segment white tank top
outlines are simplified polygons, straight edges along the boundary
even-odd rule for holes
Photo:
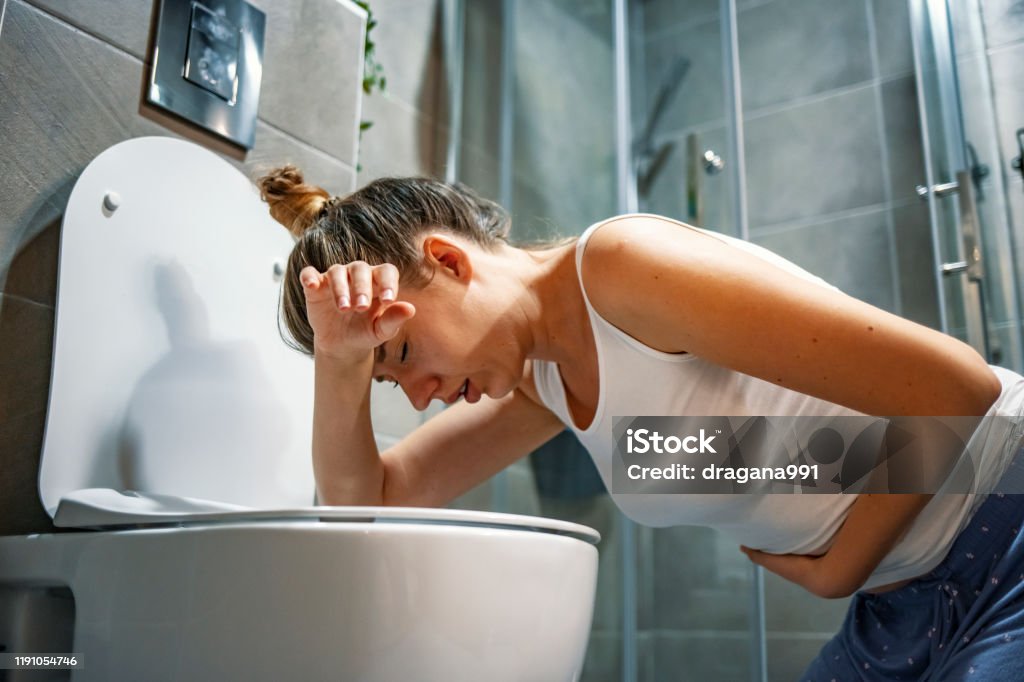
[[[580,280],[598,355],[599,395],[595,416],[587,429],[577,429],[570,414],[558,366],[550,361],[533,360],[533,373],[539,397],[575,434],[588,450],[609,492],[612,488],[612,421],[615,416],[713,415],[814,416],[865,415],[861,413],[704,360],[690,354],[668,354],[649,347],[607,322],[592,307]],[[716,528],[738,543],[773,553],[821,553],[828,548],[858,495],[849,494],[611,494],[619,509],[634,521],[648,526],[699,525]],[[1003,386],[1000,397],[988,412],[1014,418],[996,421],[990,429],[979,428],[968,445],[972,453],[979,452],[975,494],[936,494],[861,589],[866,589],[922,575],[938,565],[947,554],[952,542],[1005,470],[1023,433],[1024,377],[1006,369],[992,366]],[[776,254],[749,242],[679,223],[681,229],[695,229],[750,252],[794,274],[822,286],[838,289]],[[592,233],[607,220],[592,224],[577,241],[576,266],[579,278],[584,247]]]

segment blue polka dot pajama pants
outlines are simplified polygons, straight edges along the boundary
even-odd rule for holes
[[[904,680],[942,682],[973,680],[980,682],[1024,682],[1024,533],[1024,494],[1003,493],[999,490],[1024,490],[1024,448],[1020,449],[995,489],[980,506],[966,528],[958,535],[948,555],[933,571],[896,590],[874,595],[862,592],[855,593],[839,633],[827,643],[801,676],[801,682],[835,682]]]

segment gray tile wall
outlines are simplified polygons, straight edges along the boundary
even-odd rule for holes
[[[602,0],[577,0],[569,5],[559,0],[534,0],[515,4],[515,79],[513,236],[523,242],[581,233],[590,223],[615,213],[613,62],[610,4]]]
[[[351,4],[324,0],[255,1],[268,14],[266,60],[255,147],[247,154],[142,103],[154,3],[131,0],[67,3],[50,0],[5,0],[0,27],[0,117],[5,133],[0,155],[0,275],[0,534],[47,531],[52,527],[39,502],[36,482],[48,391],[58,242],[62,212],[77,176],[93,157],[117,142],[146,134],[187,138],[216,150],[247,174],[290,160],[305,170],[309,179],[338,194],[352,190],[356,182],[356,128],[359,117],[360,56],[364,18]],[[306,26],[316,26],[311,40]]]

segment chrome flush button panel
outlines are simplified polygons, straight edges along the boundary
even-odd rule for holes
[[[147,97],[150,102],[187,119],[247,149],[253,146],[262,72],[265,14],[242,0],[161,0],[154,61]]]
[[[184,77],[189,81],[212,92],[231,104],[237,103],[236,95],[239,37],[240,31],[233,23],[197,2],[193,2],[191,16],[186,59],[184,69]]]

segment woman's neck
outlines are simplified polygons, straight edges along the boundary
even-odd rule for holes
[[[541,251],[521,251],[527,257],[519,279],[522,284],[520,306],[528,333],[527,357],[555,362],[565,369],[573,367],[588,345],[593,343],[589,317],[576,270],[576,241]]]

